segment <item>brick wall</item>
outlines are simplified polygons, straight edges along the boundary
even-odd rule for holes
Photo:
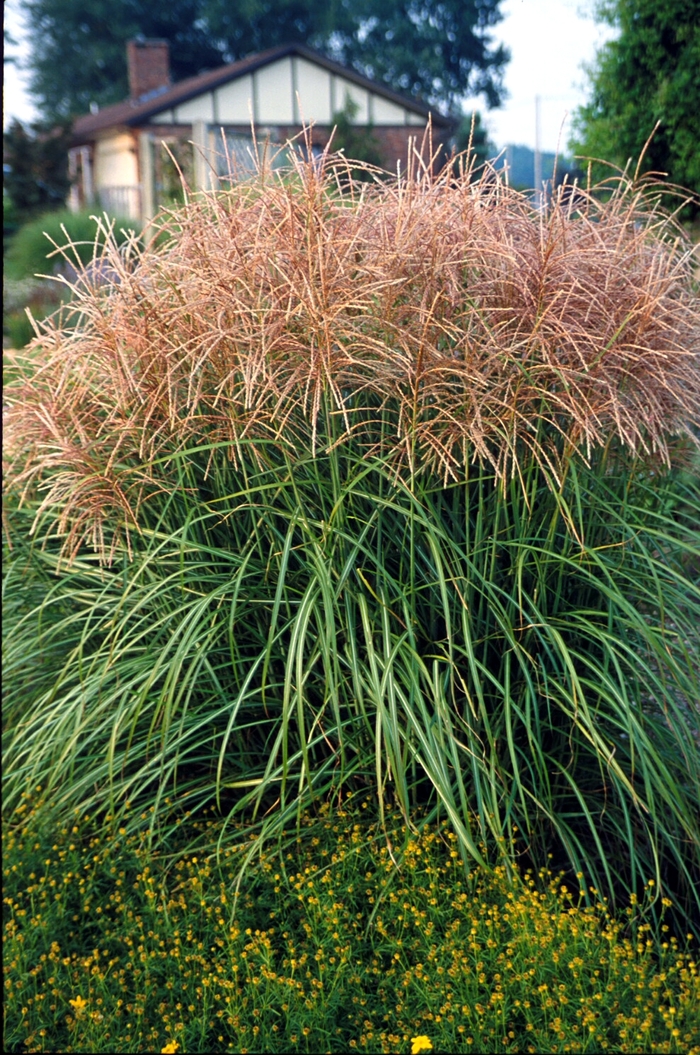
[[[137,99],[156,90],[170,85],[169,45],[166,40],[132,40],[127,43],[127,60],[130,94],[133,99]]]

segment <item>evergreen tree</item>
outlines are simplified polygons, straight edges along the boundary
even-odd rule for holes
[[[67,125],[49,126],[38,123],[28,128],[15,119],[3,136],[3,153],[5,169],[4,189],[14,207],[17,222],[23,222],[37,214],[64,204],[70,185],[68,174],[68,150],[70,143],[70,130]]]

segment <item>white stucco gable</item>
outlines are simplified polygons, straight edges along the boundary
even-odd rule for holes
[[[227,83],[206,89],[186,101],[153,114],[149,119],[150,124],[194,124],[197,120],[210,124],[235,125],[252,121],[257,125],[330,124],[334,115],[343,109],[348,98],[358,107],[353,121],[358,125],[391,126],[425,123],[425,117],[400,104],[302,56],[288,55],[251,72],[244,72]]]

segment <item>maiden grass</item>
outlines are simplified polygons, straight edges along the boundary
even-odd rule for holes
[[[332,173],[300,164],[298,183],[262,174],[259,185],[191,204],[171,222],[170,237],[128,266],[115,250],[113,284],[76,286],[82,325],[68,332],[47,325],[33,352],[33,368],[6,391],[8,430],[5,800],[11,812],[37,783],[57,824],[79,811],[122,819],[132,801],[131,829],[148,826],[153,845],[168,837],[170,794],[195,815],[213,807],[224,817],[216,836],[222,853],[239,818],[264,838],[274,838],[312,803],[370,786],[381,816],[390,798],[409,822],[423,803],[429,820],[447,816],[465,869],[495,863],[515,871],[515,826],[536,869],[556,861],[612,897],[653,888],[696,910],[700,899],[699,514],[698,478],[681,468],[699,418],[698,306],[689,293],[690,260],[644,195],[629,187],[574,214],[563,196],[544,217],[488,172],[481,181],[419,178],[332,195]]]

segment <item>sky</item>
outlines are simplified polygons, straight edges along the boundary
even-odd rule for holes
[[[503,0],[500,9],[504,19],[492,30],[494,42],[506,44],[511,52],[511,60],[506,67],[504,84],[509,95],[501,109],[482,112],[492,141],[499,149],[509,143],[534,147],[536,134],[535,97],[540,95],[540,146],[543,151],[556,151],[560,140],[563,148],[568,138],[571,112],[587,101],[586,78],[582,66],[594,59],[597,49],[614,35],[610,27],[595,23],[591,13],[594,4],[589,0]],[[465,101],[465,109],[470,110],[482,101],[477,99]]]
[[[592,0],[503,0],[501,8],[504,18],[493,31],[494,42],[507,44],[511,52],[511,60],[506,69],[505,81],[508,97],[500,110],[484,111],[483,99],[469,99],[463,104],[467,113],[476,108],[482,111],[492,141],[499,150],[508,143],[535,146],[535,95],[540,96],[540,146],[543,151],[556,151],[559,143],[565,148],[570,122],[566,115],[586,101],[585,78],[581,65],[594,59],[597,47],[610,37],[611,30],[595,23],[590,15]],[[8,64],[5,68],[4,103],[4,127],[14,117],[30,122],[36,115],[26,90],[22,70]],[[5,24],[14,38],[19,41],[19,48],[10,48],[8,54],[26,58],[27,50],[17,0],[5,0]]]
[[[4,67],[3,104],[3,127],[7,127],[11,119],[15,117],[24,122],[33,120],[36,116],[35,110],[28,96],[22,73],[15,64],[5,62]],[[9,47],[5,49],[5,57],[17,57],[21,61],[22,57],[26,57],[27,51],[21,18],[18,12],[17,0],[6,0],[3,11],[4,28],[8,30],[13,39],[18,42],[19,47]]]

